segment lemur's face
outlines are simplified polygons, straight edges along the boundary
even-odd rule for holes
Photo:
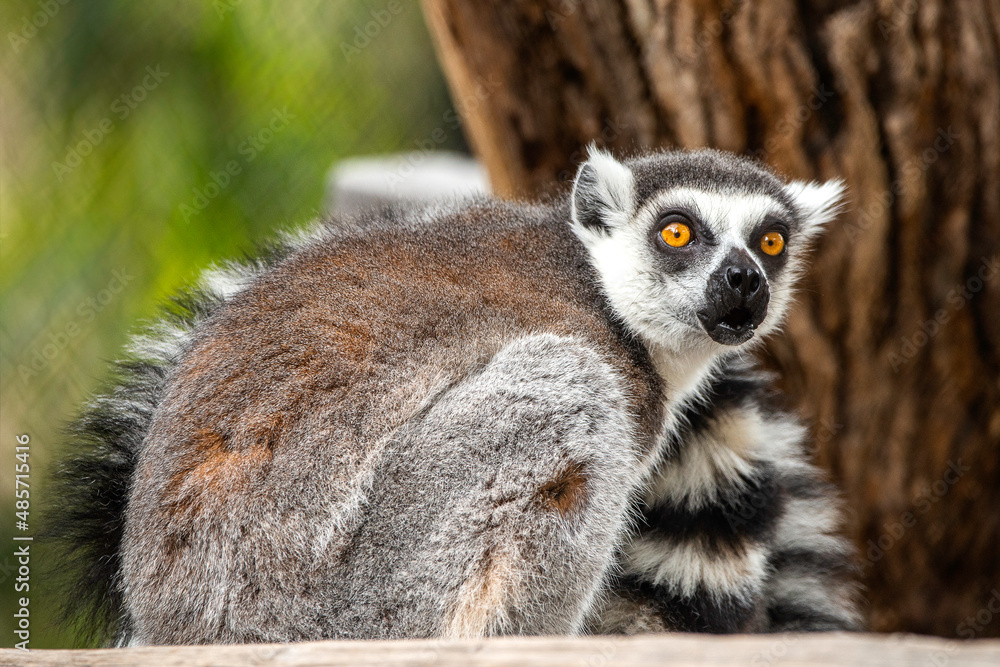
[[[593,152],[577,176],[573,196],[574,229],[588,249],[613,307],[628,327],[648,341],[674,349],[693,345],[740,346],[765,335],[779,326],[791,300],[794,283],[801,272],[807,245],[834,213],[842,192],[841,184],[785,184],[753,162],[714,151],[665,153],[622,164],[603,152]]]

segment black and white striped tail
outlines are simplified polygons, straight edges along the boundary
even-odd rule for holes
[[[767,374],[733,363],[712,385],[702,401],[687,410],[672,440],[671,454],[654,476],[643,506],[637,534],[623,549],[620,573],[594,625],[594,631],[629,633],[666,630],[715,633],[849,630],[861,629],[861,621],[855,600],[853,549],[839,534],[839,501],[834,489],[806,459],[803,444],[806,431],[789,414],[777,408],[769,394]]]

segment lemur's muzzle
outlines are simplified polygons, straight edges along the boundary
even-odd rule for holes
[[[755,261],[746,251],[733,249],[709,278],[706,293],[707,306],[697,313],[707,333],[714,341],[728,345],[739,345],[751,339],[755,330],[766,317],[769,298],[769,291],[766,279]]]

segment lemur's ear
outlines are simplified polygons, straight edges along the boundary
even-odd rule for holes
[[[845,184],[839,178],[821,183],[801,181],[793,181],[784,187],[786,192],[792,200],[799,212],[803,222],[803,232],[810,238],[818,235],[826,223],[832,220],[840,211],[843,203],[846,190]]]
[[[599,232],[606,232],[613,228],[625,224],[633,213],[634,205],[634,178],[631,170],[613,158],[610,154],[591,145],[587,160],[581,166],[575,179],[572,196],[572,216],[574,224],[584,229]]]

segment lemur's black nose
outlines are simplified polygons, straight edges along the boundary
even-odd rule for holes
[[[747,264],[738,264],[730,266],[726,270],[726,280],[728,284],[733,290],[737,292],[745,299],[751,297],[756,294],[760,287],[761,283],[761,276],[758,270],[754,266]]]
[[[698,312],[698,317],[711,338],[717,342],[729,345],[739,345],[752,338],[756,329],[765,318],[770,297],[768,283],[759,266],[746,251],[733,248],[710,276],[706,288],[706,307]]]

